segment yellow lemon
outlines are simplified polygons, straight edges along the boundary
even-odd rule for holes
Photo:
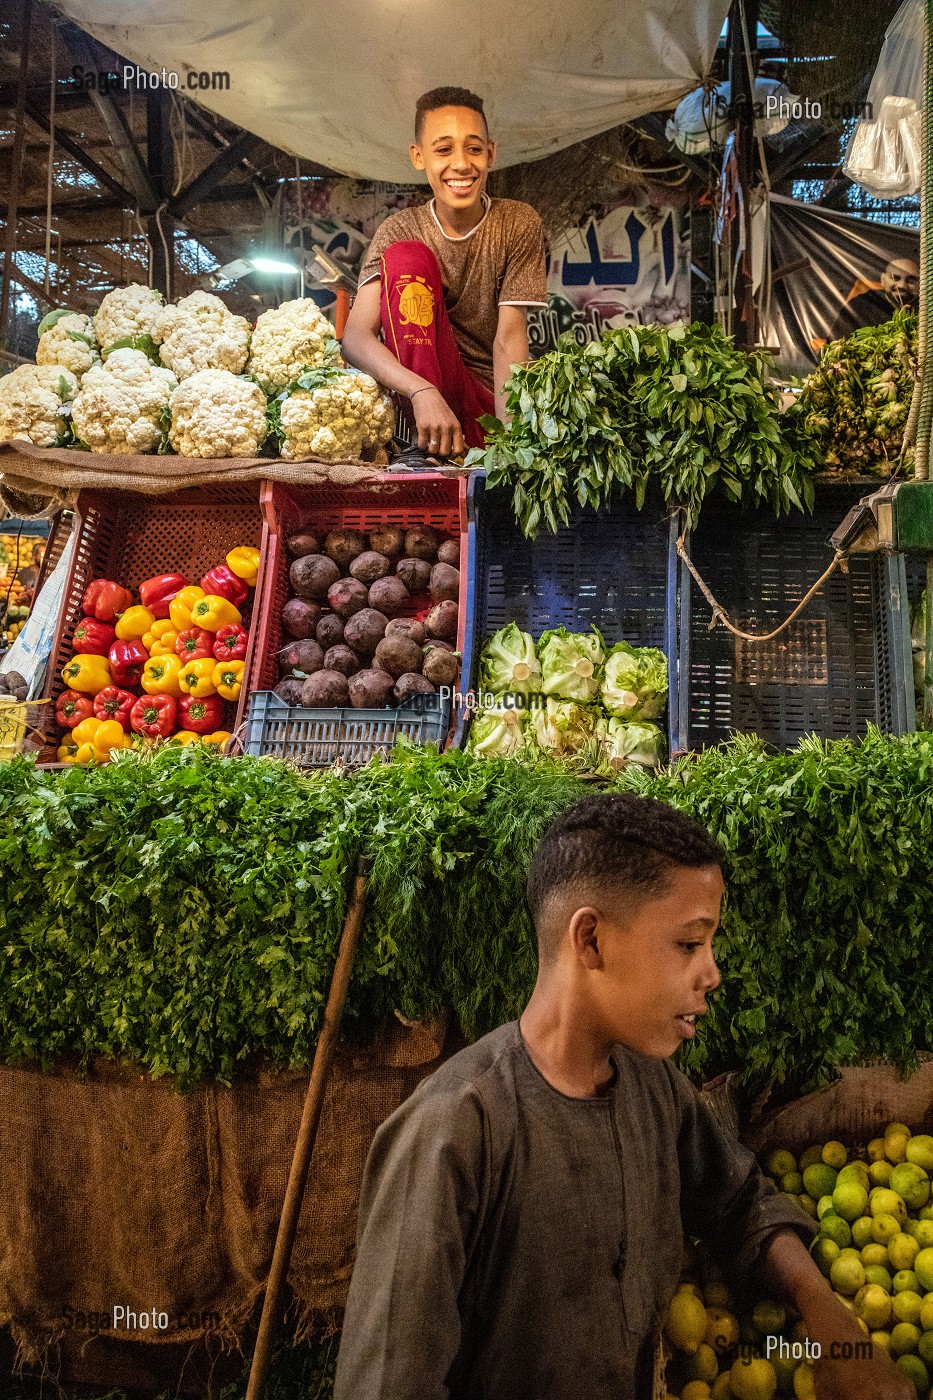
[[[901,1196],[910,1210],[918,1210],[926,1204],[930,1197],[930,1183],[928,1175],[923,1168],[904,1160],[893,1168],[890,1184],[890,1189]]]
[[[899,1122],[892,1122],[885,1127],[884,1134],[885,1142],[891,1135],[900,1135],[909,1139],[911,1135],[911,1130],[907,1125]]]
[[[892,1312],[892,1300],[884,1290],[876,1285],[866,1284],[855,1296],[856,1315],[865,1322],[871,1330],[886,1327],[891,1320]]]
[[[911,1233],[921,1249],[933,1247],[933,1220],[928,1220],[920,1219],[912,1223],[914,1227]]]
[[[805,1193],[801,1193],[797,1198],[798,1202],[805,1213],[815,1220],[818,1218],[817,1209],[817,1203],[812,1197]]]
[[[922,1301],[921,1309],[918,1321],[920,1326],[924,1332],[933,1332],[933,1297],[928,1295]]]
[[[920,1250],[919,1242],[906,1233],[900,1232],[888,1241],[887,1249],[892,1268],[896,1271],[911,1269]]]
[[[765,1160],[765,1171],[770,1175],[776,1178],[780,1178],[798,1169],[796,1160],[792,1153],[784,1149],[774,1149]]]
[[[838,1215],[848,1222],[853,1222],[863,1215],[868,1205],[868,1191],[859,1181],[848,1179],[837,1183],[832,1194],[833,1205]]]
[[[896,1357],[909,1353],[915,1353],[921,1337],[920,1329],[914,1324],[899,1321],[891,1330],[890,1352]]]
[[[696,1351],[689,1359],[685,1367],[685,1375],[690,1380],[700,1381],[710,1384],[717,1378],[719,1367],[715,1351],[705,1341],[700,1343]]]
[[[795,1170],[784,1175],[780,1180],[780,1189],[789,1194],[799,1195],[803,1190],[803,1181],[802,1174]]]
[[[763,1300],[757,1304],[752,1313],[752,1320],[755,1326],[765,1335],[781,1333],[786,1324],[786,1312],[783,1306],[770,1300]]]
[[[822,1162],[822,1145],[816,1144],[806,1149],[799,1159],[799,1168],[801,1172],[805,1171],[808,1166]]]
[[[811,1247],[811,1254],[818,1267],[825,1277],[829,1277],[831,1265],[840,1256],[840,1248],[834,1241],[826,1237],[818,1236]]]
[[[921,1287],[925,1292],[933,1290],[933,1248],[923,1248],[917,1255],[914,1261],[913,1267]]]
[[[873,1163],[884,1158],[885,1142],[883,1137],[879,1137],[871,1140],[868,1145],[867,1152],[869,1162]]]
[[[848,1247],[851,1243],[851,1230],[847,1222],[840,1216],[832,1212],[827,1212],[820,1222],[820,1234],[832,1240],[842,1249]]]
[[[777,1390],[777,1376],[770,1362],[762,1358],[736,1361],[729,1372],[730,1387],[734,1400],[773,1400]]]
[[[919,1166],[928,1172],[933,1171],[933,1136],[925,1134],[918,1134],[911,1137],[908,1141],[906,1151],[906,1158],[908,1162]]]
[[[683,1291],[676,1293],[670,1305],[664,1330],[674,1346],[690,1355],[694,1354],[704,1338],[706,1329],[706,1311],[702,1302],[690,1292]]]
[[[729,1377],[728,1372],[723,1372],[717,1378],[712,1387],[711,1396],[711,1400],[731,1400],[731,1393],[729,1385]]]
[[[692,1282],[683,1282],[678,1287],[676,1291],[678,1293],[684,1292],[689,1293],[701,1301],[703,1301],[703,1294],[699,1285]]]
[[[900,1270],[892,1277],[892,1289],[894,1293],[913,1292],[919,1294],[919,1282],[914,1271],[910,1270]]]
[[[883,1329],[870,1332],[870,1338],[875,1345],[887,1352],[890,1350],[890,1332]]]
[[[922,1335],[918,1344],[918,1354],[925,1364],[929,1365],[933,1364],[933,1332],[925,1331]]]
[[[795,1370],[793,1383],[795,1400],[816,1400],[816,1393],[812,1367],[806,1363],[801,1363]]]
[[[877,1265],[886,1268],[889,1262],[886,1246],[872,1242],[864,1246],[861,1251],[861,1258],[865,1267]]]
[[[873,1242],[873,1236],[872,1232],[873,1222],[872,1217],[865,1215],[858,1218],[851,1223],[852,1244],[854,1248],[862,1249]]]
[[[825,1195],[831,1195],[835,1187],[838,1173],[835,1169],[820,1161],[809,1166],[802,1173],[804,1190],[816,1200]]]
[[[897,1322],[904,1323],[918,1324],[922,1309],[922,1300],[917,1292],[904,1290],[893,1295],[892,1301],[892,1314]]]
[[[872,1185],[884,1187],[889,1186],[893,1169],[892,1164],[885,1159],[873,1161],[869,1169],[869,1177]]]
[[[821,1155],[822,1161],[827,1165],[839,1169],[845,1166],[848,1158],[847,1150],[843,1144],[835,1140],[831,1140],[822,1146]]]
[[[900,1232],[900,1226],[901,1222],[892,1215],[883,1213],[874,1217],[872,1230],[873,1238],[875,1242],[886,1246],[889,1241]]]
[[[859,1256],[843,1251],[837,1259],[831,1264],[829,1277],[833,1288],[838,1292],[848,1297],[854,1296],[865,1283],[865,1272]]]
[[[906,1162],[906,1151],[908,1139],[904,1134],[892,1134],[885,1137],[885,1154],[889,1162],[896,1164]]]
[[[718,1353],[728,1351],[739,1342],[739,1322],[733,1313],[718,1307],[707,1307],[707,1325],[705,1335],[705,1343]]]
[[[866,1284],[874,1284],[881,1287],[886,1293],[891,1294],[893,1290],[892,1278],[888,1270],[882,1266],[866,1265],[865,1270]]]
[[[897,1361],[897,1365],[905,1371],[917,1390],[918,1394],[926,1392],[931,1382],[927,1368],[918,1356],[911,1354],[902,1354]]]
[[[890,1188],[874,1187],[869,1195],[869,1212],[874,1217],[884,1214],[893,1216],[902,1224],[906,1220],[907,1212],[905,1203],[902,1197]]]
[[[711,1394],[711,1387],[705,1382],[696,1380],[688,1383],[681,1392],[681,1400],[710,1400]]]
[[[786,1395],[793,1393],[793,1377],[799,1362],[790,1357],[782,1357],[772,1354],[771,1362],[777,1377],[779,1394]]]
[[[831,1194],[819,1198],[817,1202],[817,1218],[820,1219],[826,1214],[830,1212],[835,1213]]]

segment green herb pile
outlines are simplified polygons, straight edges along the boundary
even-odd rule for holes
[[[776,514],[812,507],[814,458],[800,432],[789,438],[777,409],[777,394],[767,381],[767,356],[738,351],[718,327],[671,325],[604,330],[600,340],[580,347],[570,332],[560,336],[556,349],[529,365],[516,368],[508,385],[509,428],[491,418],[482,420],[489,434],[485,448],[471,451],[467,464],[485,466],[490,484],[513,490],[516,516],[526,536],[559,529],[576,506],[608,506],[622,491],[631,490],[640,509],[650,484],[657,483],[667,502],[684,506],[689,524],[695,525],[703,501],[716,488],[738,501],[770,505]]]
[[[362,1033],[394,1006],[411,1019],[451,1006],[473,1038],[518,1014],[533,984],[537,958],[522,890],[528,861],[541,832],[560,811],[593,788],[559,768],[410,747],[353,775],[301,776],[268,759],[225,760],[191,746],[144,760],[129,754],[100,769],[37,770],[22,759],[0,766],[0,1060],[52,1065],[65,1054],[85,1064],[95,1055],[125,1057],[186,1087],[209,1075],[227,1082],[249,1056],[282,1066],[306,1063],[312,1051],[358,852],[374,857],[369,908],[348,1010],[349,1026]],[[928,935],[933,869],[933,734],[891,740],[873,732],[861,744],[806,741],[791,753],[772,756],[758,740],[745,739],[681,762],[660,776],[632,767],[615,784],[668,801],[707,824],[727,848],[728,901],[717,951],[723,979],[699,1036],[685,1051],[685,1067],[701,1076],[737,1068],[754,1091],[776,1080],[799,1092],[818,1083],[838,1064],[879,1057],[907,1065],[933,1044],[933,946]]]
[[[897,311],[888,323],[859,329],[847,338],[831,342],[823,352],[819,366],[803,382],[803,391],[790,416],[799,420],[805,433],[818,445],[826,470],[836,474],[854,473],[888,476],[897,465],[914,385],[917,363],[918,315],[905,309]]]

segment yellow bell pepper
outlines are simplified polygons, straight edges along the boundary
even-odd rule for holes
[[[208,735],[200,736],[204,744],[215,745],[222,748],[232,737],[232,733],[229,731],[216,731]]]
[[[149,653],[152,658],[168,655],[176,655],[175,644],[179,633],[171,628],[154,641]]]
[[[150,629],[145,633],[141,639],[146,650],[152,654],[152,649],[155,644],[170,632],[174,635],[178,634],[173,622],[169,618],[154,621]]]
[[[71,737],[75,744],[79,746],[86,744],[92,745],[97,733],[104,721],[95,717],[90,717],[80,722],[73,730]]]
[[[170,619],[175,630],[179,632],[185,630],[192,625],[191,611],[195,603],[205,596],[204,590],[200,586],[190,585],[180,590],[169,606]]]
[[[141,604],[130,608],[118,617],[115,626],[116,637],[121,640],[141,640],[148,633],[155,623],[154,615]]]
[[[182,744],[182,746],[187,746],[195,742],[200,742],[202,735],[186,730],[179,730],[166,742]]]
[[[116,720],[102,721],[93,737],[92,741],[96,756],[101,761],[107,761],[112,749],[121,749],[127,747],[130,742],[130,737],[123,729],[122,725]]]
[[[255,587],[257,581],[260,559],[260,550],[250,546],[237,546],[226,555],[226,563],[229,569],[250,587]]]
[[[168,695],[177,699],[181,696],[180,681],[181,659],[176,655],[167,653],[159,656],[151,656],[144,666],[141,678],[142,689],[148,694]]]
[[[62,676],[65,683],[71,689],[90,695],[95,695],[111,684],[110,662],[106,656],[78,653],[63,668]]]
[[[91,742],[86,742],[78,747],[73,761],[77,764],[84,764],[98,760],[98,755]]]
[[[79,746],[75,741],[72,731],[64,734],[57,750],[57,761],[61,763],[74,763]]]
[[[211,679],[216,691],[223,699],[234,701],[238,699],[240,695],[245,664],[243,661],[218,661],[213,668]]]
[[[215,633],[225,626],[240,623],[243,615],[229,600],[216,594],[206,594],[194,604],[191,610],[191,624]]]
[[[202,698],[216,693],[216,687],[212,679],[213,673],[218,664],[213,657],[208,657],[180,663],[181,669],[178,675],[178,683],[184,692],[196,698]]]

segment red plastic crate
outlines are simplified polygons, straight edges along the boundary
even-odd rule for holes
[[[269,548],[269,534],[261,504],[261,483],[248,482],[192,489],[157,497],[130,492],[82,490],[77,501],[77,539],[47,671],[44,697],[55,701],[65,687],[60,672],[74,651],[73,633],[82,615],[81,601],[90,581],[101,576],[112,579],[135,591],[142,581],[162,573],[179,572],[194,584],[235,545],[255,545],[261,552],[259,575],[252,599],[244,680],[250,675],[260,615],[259,601]],[[55,762],[58,731],[53,716],[46,727],[50,742],[40,754],[39,762]],[[244,685],[237,703],[234,727],[240,726],[248,700],[248,685]]]
[[[461,585],[456,649],[466,658],[468,638],[468,574],[467,477],[448,477],[435,472],[382,477],[373,484],[347,488],[324,484],[303,487],[274,482],[264,482],[262,500],[269,535],[268,560],[262,579],[262,595],[257,601],[260,621],[250,674],[249,692],[273,689],[280,677],[275,655],[285,642],[280,620],[282,608],[292,593],[289,580],[290,559],[284,546],[288,536],[307,531],[323,538],[330,529],[352,528],[364,533],[384,524],[404,528],[425,523],[451,536],[459,536]],[[401,616],[424,616],[433,604],[428,594],[412,598]],[[311,712],[296,707],[293,713],[297,721]],[[385,712],[388,719],[395,713],[390,706]]]

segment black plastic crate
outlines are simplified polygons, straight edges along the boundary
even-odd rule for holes
[[[476,686],[480,653],[489,636],[512,621],[536,639],[546,630],[560,626],[581,633],[596,625],[610,646],[619,641],[661,648],[669,660],[669,740],[672,751],[680,747],[677,732],[677,574],[673,524],[659,497],[639,512],[629,499],[606,511],[581,510],[573,514],[568,525],[552,535],[542,532],[534,541],[525,538],[514,516],[510,491],[487,489],[482,472],[471,477],[467,513],[476,526],[475,559],[476,575],[474,641],[471,685]],[[453,743],[464,742],[466,717],[461,710]]]
[[[711,609],[684,566],[680,566],[682,708],[678,724],[684,747],[698,748],[721,742],[734,732],[755,733],[779,748],[793,747],[807,733],[826,739],[863,737],[870,723],[896,735],[912,729],[907,588],[904,560],[876,554],[851,555],[847,573],[838,568],[791,626],[773,641],[761,644],[742,642],[720,624],[710,631]],[[868,488],[859,484],[819,483],[813,515],[797,513],[778,519],[766,508],[747,511],[720,501],[707,502],[689,542],[690,556],[704,581],[736,625],[751,633],[767,633],[784,621],[833,559],[828,538]]]

